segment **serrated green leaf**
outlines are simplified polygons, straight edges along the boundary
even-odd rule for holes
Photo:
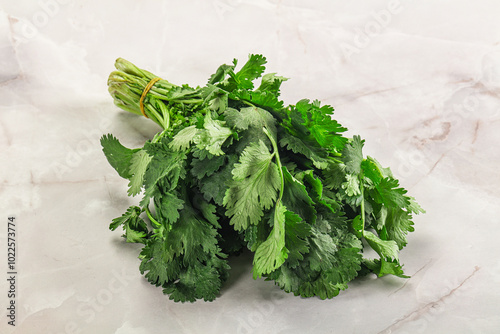
[[[122,226],[125,233],[124,233],[123,237],[125,237],[127,242],[132,243],[145,243],[148,235],[149,231],[145,222],[140,216],[143,210],[139,207],[135,206],[130,206],[127,210],[123,215],[114,219],[110,225],[110,230],[116,230],[120,226]]]
[[[383,240],[381,239],[371,232],[365,230],[363,234],[364,237],[372,249],[376,251],[382,259],[391,259],[398,260],[398,253],[399,249],[397,243],[393,240]]]
[[[230,65],[222,64],[224,65],[219,66],[219,67],[215,73],[211,75],[208,81],[208,85],[213,85],[217,83],[223,82],[229,74],[230,72],[234,70],[236,64]]]
[[[200,189],[203,196],[207,201],[213,201],[219,206],[223,206],[223,200],[229,186],[229,184],[232,179],[232,172],[234,165],[237,161],[238,157],[234,155],[230,155],[226,157],[228,158],[227,163],[221,167],[218,171],[210,175],[203,177],[200,181]]]
[[[214,111],[218,113],[222,113],[227,109],[228,105],[228,92],[212,84],[208,84],[207,86],[203,88],[202,93],[205,103],[209,108],[209,109]]]
[[[261,108],[255,107],[247,107],[237,110],[232,108],[228,108],[225,112],[225,120],[230,127],[234,127],[238,130],[246,130],[250,127],[254,127],[260,129],[265,127],[274,135],[276,134],[276,130],[275,121],[274,117],[267,111]]]
[[[193,202],[193,206],[200,211],[200,213],[204,219],[205,219],[212,224],[215,228],[220,229],[221,227],[219,223],[219,219],[216,213],[217,209],[216,205],[211,204],[205,200],[203,198],[200,194],[198,194],[194,197]]]
[[[329,162],[326,169],[322,171],[322,173],[324,180],[324,187],[332,190],[341,188],[342,184],[345,182],[346,176],[345,165],[342,163],[332,162]]]
[[[344,162],[346,171],[351,174],[358,175],[361,171],[361,164],[363,160],[363,156],[362,149],[364,142],[359,136],[354,136],[350,142],[346,144],[343,151],[342,150],[342,155],[341,160]]]
[[[235,89],[229,94],[229,98],[235,100],[246,101],[255,106],[258,106],[263,108],[270,109],[277,111],[283,108],[283,101],[280,101],[277,94],[272,92],[266,91],[259,91],[261,90],[252,91],[245,89]]]
[[[265,210],[270,208],[277,198],[277,194],[281,181],[277,165],[272,160],[275,155],[270,153],[268,148],[263,141],[259,140],[259,142],[250,144],[242,153],[240,157],[239,162],[235,164],[232,173],[233,177],[224,197],[223,203],[227,210],[226,215],[231,218],[230,222],[238,232],[245,229],[250,225],[254,225],[258,223]]]
[[[145,145],[145,150],[154,158],[152,158],[144,175],[144,185],[145,189],[143,198],[139,204],[144,207],[149,203],[149,201],[157,191],[157,186],[160,181],[163,192],[171,191],[176,188],[180,180],[185,178],[186,174],[185,166],[187,157],[183,151],[173,151],[168,146],[168,139],[165,139],[166,143],[162,142],[148,145]]]
[[[340,205],[334,198],[334,196],[328,189],[324,188],[323,181],[319,176],[315,176],[312,170],[301,172],[300,177],[302,177],[304,181],[310,188],[310,195],[313,200],[315,204],[320,205],[333,213],[340,209]]]
[[[126,179],[130,179],[132,175],[131,175],[129,170],[131,162],[132,156],[141,149],[129,149],[125,147],[119,142],[117,138],[110,134],[101,137],[100,142],[104,153],[107,159],[110,164],[118,173],[121,177]]]
[[[331,236],[326,233],[320,232],[314,225],[311,229],[311,236],[308,241],[309,241],[309,248],[310,250],[305,259],[309,264],[310,269],[314,271],[326,270],[330,269],[333,265],[333,259],[338,249]]]
[[[141,251],[140,256],[141,262],[139,267],[141,274],[145,274],[146,279],[152,284],[156,286],[161,286],[168,282],[175,280],[179,277],[182,267],[182,260],[179,258],[173,258],[170,250],[167,244],[161,240],[150,240],[147,244]]]
[[[401,266],[398,261],[394,260],[390,261],[382,259],[376,259],[372,260],[368,259],[363,259],[363,263],[368,269],[374,273],[379,277],[382,277],[386,275],[393,275],[402,278],[409,278],[409,276],[405,275]]]
[[[184,200],[179,197],[177,193],[173,191],[162,193],[157,194],[154,198],[155,207],[157,216],[159,216],[161,221],[164,225],[165,229],[169,230],[171,228],[169,226],[176,222],[180,216],[179,212],[184,208]]]
[[[400,250],[408,243],[406,237],[408,233],[414,231],[414,224],[411,220],[411,214],[401,209],[388,209],[387,207],[383,206],[377,216],[377,222],[379,230],[384,229],[388,239],[393,240],[397,243]]]
[[[194,125],[191,125],[179,131],[173,138],[169,145],[170,148],[177,151],[181,150],[185,150],[189,148],[191,143],[192,143],[197,135],[198,135],[199,131]]]
[[[273,271],[284,263],[288,256],[288,250],[285,245],[285,222],[286,218],[285,214],[287,211],[286,207],[279,201],[276,205],[269,225],[273,226],[272,230],[268,238],[258,246],[255,252],[253,263],[253,276],[255,279]],[[295,219],[295,217],[288,215],[293,219]]]
[[[226,162],[228,156],[223,155],[217,156],[207,157],[203,159],[195,158],[192,159],[191,164],[192,168],[191,169],[191,174],[199,179],[201,179],[206,176],[211,176],[223,166]]]
[[[357,176],[355,175],[350,174],[346,174],[345,177],[345,182],[342,183],[341,188],[344,189],[346,194],[351,197],[361,195],[361,192],[359,180]]]
[[[262,91],[266,91],[271,92],[278,96],[279,94],[280,87],[283,82],[288,80],[289,79],[281,76],[277,76],[276,73],[268,73],[262,76],[262,78],[261,83],[257,90]]]
[[[314,203],[308,193],[304,184],[292,176],[288,170],[284,165],[282,168],[284,179],[284,187],[283,196],[282,200],[284,205],[288,208],[293,208],[293,211],[301,217],[305,221],[310,224],[314,224],[316,217],[316,212],[314,208]]]
[[[393,178],[392,173],[389,168],[383,168],[378,161],[373,158],[369,156],[361,162],[361,166],[364,176],[368,178],[376,185],[378,185],[382,179],[389,177]]]
[[[309,253],[309,244],[307,240],[311,234],[311,228],[309,224],[305,222],[296,214],[290,211],[285,211],[285,246],[289,251],[286,263],[290,268],[294,268],[298,266],[300,262],[304,259],[304,254]]]
[[[229,72],[231,77],[228,81],[230,89],[231,90],[237,87],[245,89],[253,89],[254,86],[252,82],[255,79],[261,76],[265,69],[264,65],[265,65],[267,61],[266,58],[261,55],[251,54],[248,60],[244,65],[237,73]]]
[[[193,263],[198,260],[204,260],[208,253],[217,252],[217,230],[209,223],[201,217],[190,207],[185,205],[183,209],[179,212],[180,216],[172,228],[168,233],[165,241],[169,246],[172,256],[183,256],[183,261],[187,264]]]
[[[348,129],[342,127],[339,123],[332,118],[333,108],[328,105],[320,106],[320,102],[316,100],[311,103],[308,99],[302,99],[294,106],[292,105],[285,109],[286,116],[283,120],[282,125],[291,135],[300,139],[311,147],[320,147],[332,154],[336,155],[343,150],[345,144],[347,140],[340,134]]]
[[[410,196],[406,196],[409,202],[409,205],[405,208],[407,209],[409,213],[419,214],[420,213],[425,213],[426,211],[416,202],[415,198],[414,198]]]
[[[280,146],[286,148],[294,153],[298,153],[303,155],[312,162],[312,165],[319,169],[324,169],[328,167],[329,163],[326,150],[318,146],[313,145],[309,142],[303,140],[297,137],[291,135],[287,133],[283,133],[279,142]]]
[[[140,193],[142,189],[144,181],[144,176],[150,162],[153,158],[144,150],[139,150],[132,155],[129,171],[130,175],[131,175],[129,184],[128,195],[130,196],[134,196]]]
[[[393,208],[397,209],[409,207],[410,203],[410,198],[406,196],[407,190],[403,188],[399,187],[399,184],[397,180],[388,177],[381,180],[376,187],[376,193],[374,197],[375,201],[381,204],[387,205],[389,208]]]
[[[230,128],[226,127],[224,121],[213,120],[208,112],[204,121],[204,131],[200,131],[196,137],[194,137],[194,141],[199,149],[202,149],[207,151],[211,154],[216,156],[223,155],[222,146],[224,143],[233,133]]]

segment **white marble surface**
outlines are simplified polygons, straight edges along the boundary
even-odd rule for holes
[[[275,0],[153,1],[2,0],[0,4],[0,240],[0,286],[0,333],[221,333],[498,333],[500,326],[500,245],[499,241],[500,173],[500,26],[498,1],[372,1],[368,2]],[[119,232],[108,231],[109,222],[136,200],[126,197],[126,183],[109,166],[100,149],[99,136],[112,131],[126,146],[140,146],[159,129],[151,122],[116,109],[107,93],[106,80],[116,57],[123,57],[176,83],[202,85],[217,66],[237,58],[244,60],[249,53],[262,53],[269,59],[268,70],[290,78],[283,86],[284,101],[291,104],[302,98],[316,98],[335,107],[338,121],[366,139],[365,152],[389,166],[428,212],[416,218],[416,231],[400,257],[411,279],[365,277],[352,283],[349,289],[333,300],[301,299],[281,291],[270,282],[251,279],[249,259],[234,260],[231,278],[218,299],[213,303],[176,304],[144,280],[138,271],[137,246],[124,244]],[[16,327],[7,326],[6,220],[9,215],[17,216],[18,272]]]

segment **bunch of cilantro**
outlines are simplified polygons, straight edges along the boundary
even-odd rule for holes
[[[407,234],[414,230],[412,216],[423,211],[399,184],[388,168],[383,168],[374,158],[362,156],[363,140],[358,136],[349,139],[342,134],[347,130],[332,118],[333,108],[318,101],[300,100],[294,105],[285,106],[280,99],[280,86],[286,79],[273,73],[264,74],[266,59],[261,55],[250,55],[248,61],[237,71],[237,61],[219,67],[204,87],[177,86],[161,78],[145,95],[145,87],[157,76],[119,58],[108,80],[109,90],[119,108],[150,118],[163,129],[140,148],[125,148],[111,133],[102,137],[101,144],[108,161],[118,174],[129,181],[128,196],[142,195],[142,199],[110,224],[112,230],[122,227],[127,242],[144,244],[140,256],[140,271],[150,283],[160,287],[175,301],[215,300],[229,274],[228,257],[247,249],[253,253],[253,277],[271,279],[284,290],[305,297],[317,296],[323,299],[335,297],[356,276],[372,272],[379,276],[390,274],[405,277],[397,254],[407,243]],[[363,249],[372,248],[379,255],[374,259],[363,258]],[[254,81],[259,78],[261,83],[256,87]]]

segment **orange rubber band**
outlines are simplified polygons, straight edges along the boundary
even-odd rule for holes
[[[157,77],[155,78],[154,78],[148,83],[143,91],[139,101],[140,109],[145,118],[149,118],[145,113],[144,109],[144,105],[143,103],[144,99],[149,91],[157,81],[161,80],[161,78]]]

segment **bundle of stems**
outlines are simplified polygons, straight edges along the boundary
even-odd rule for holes
[[[122,109],[138,115],[143,115],[149,118],[165,130],[171,127],[172,112],[176,114],[177,118],[181,115],[180,110],[183,114],[188,110],[193,110],[202,105],[203,100],[200,94],[200,89],[196,89],[186,86],[177,86],[164,79],[159,78],[150,72],[139,68],[132,63],[122,58],[118,58],[115,63],[116,71],[111,72],[108,79],[108,90],[113,98],[116,105]],[[155,80],[154,85],[144,94],[147,86],[153,80]],[[141,111],[141,97],[143,106]]]

